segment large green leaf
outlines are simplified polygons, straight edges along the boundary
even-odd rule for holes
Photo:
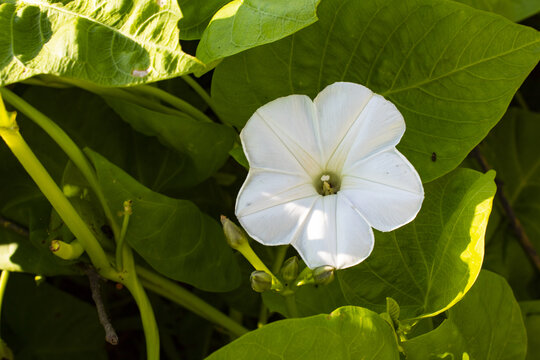
[[[508,112],[500,123],[493,130],[479,148],[484,155],[489,165],[497,171],[497,178],[500,182],[505,196],[536,250],[540,248],[540,229],[537,222],[540,217],[540,166],[538,134],[540,134],[540,114],[511,107]],[[539,287],[540,283],[535,271],[529,262],[523,250],[520,246],[513,230],[508,220],[504,217],[500,222],[489,225],[495,227],[487,248],[486,267],[505,276],[514,289],[518,298],[525,299],[536,298],[540,296]],[[503,210],[499,210],[501,214],[505,214]]]
[[[0,39],[0,86],[22,80],[38,74],[49,74],[85,80],[108,86],[121,86],[169,78],[194,71],[202,66],[198,60],[182,51],[179,42],[177,23],[181,16],[176,0],[138,0],[116,1],[98,0],[91,3],[81,0],[63,2],[48,0],[27,1],[23,0],[0,1],[0,31],[3,35]]]
[[[197,58],[206,63],[210,63],[221,58],[232,55],[251,48],[281,39],[317,21],[316,7],[321,0],[298,0],[294,1],[284,0],[267,1],[263,0],[233,0],[219,10],[212,18],[202,37],[197,49]]]
[[[106,101],[118,114],[136,130],[143,134],[156,137],[166,146],[175,150],[182,155],[187,155],[188,162],[184,166],[184,171],[197,182],[206,179],[222,166],[229,156],[228,152],[232,149],[236,136],[235,131],[231,128],[220,124],[197,121],[185,114],[172,115],[156,112],[127,101],[110,98]]]
[[[133,213],[130,218],[126,239],[130,246],[154,268],[170,278],[188,283],[203,290],[214,291],[226,291],[238,287],[240,280],[240,271],[218,223],[203,213],[190,201],[173,199],[152,191],[136,181],[120,169],[95,152],[87,149],[86,152],[96,168],[98,179],[109,205],[114,213],[123,212],[123,203],[127,200],[132,200]],[[122,220],[119,216],[119,226]]]
[[[193,40],[200,39],[204,31],[214,14],[223,6],[229,2],[229,0],[206,0],[202,1],[198,0],[178,0],[179,5],[183,16],[178,23],[180,30],[180,38],[186,40]]]
[[[525,359],[527,347],[527,337],[519,306],[514,297],[511,288],[502,277],[487,271],[482,271],[477,282],[463,299],[448,311],[446,320],[435,330],[403,343],[407,359],[414,360],[437,359],[442,358],[486,360],[496,359],[505,360],[516,360]]]
[[[267,360],[288,359],[301,360],[339,360],[348,359],[385,360],[400,359],[395,337],[391,328],[379,315],[366,309],[354,307],[343,307],[333,312],[329,315],[323,314],[301,319],[291,319],[275,322],[247,334],[216,352],[206,359],[210,360],[233,359],[237,360],[248,359]]]
[[[212,94],[222,117],[240,129],[256,109],[265,103],[278,97],[296,93],[306,94],[313,97],[326,86],[337,81],[348,81],[362,84],[392,101],[403,114],[407,125],[407,131],[398,147],[416,167],[424,182],[431,181],[455,168],[503,115],[514,93],[540,58],[540,34],[532,29],[511,22],[499,16],[476,10],[461,4],[447,1],[416,0],[398,1],[387,0],[376,1],[324,0],[319,7],[319,22],[283,40],[247,51],[226,59],[216,68],[212,86]]]
[[[46,283],[37,286],[30,276],[11,274],[6,291],[5,302],[2,307],[3,325],[7,325],[6,332],[2,331],[4,339],[12,349],[17,360],[70,360],[74,359],[87,360],[108,359],[105,350],[104,331],[98,320],[96,308],[64,292],[56,289]]]
[[[484,237],[495,189],[493,172],[483,175],[473,170],[459,169],[425,186],[425,198],[421,211],[413,222],[395,231],[387,233],[377,232],[373,252],[364,262],[355,267],[337,272],[336,280],[328,286],[312,287],[301,287],[296,296],[300,313],[304,315],[322,312],[343,305],[357,305],[379,312],[386,311],[386,298],[390,297],[396,300],[400,306],[402,319],[434,315],[447,309],[460,300],[473,284],[480,271],[484,249]],[[287,314],[281,298],[266,295],[265,300],[272,309]]]
[[[463,3],[478,9],[488,11],[499,14],[515,22],[518,22],[528,17],[540,12],[540,1],[522,0],[454,0]]]

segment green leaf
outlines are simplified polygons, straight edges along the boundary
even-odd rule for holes
[[[540,2],[528,0],[514,0],[510,1],[506,0],[454,0],[481,10],[489,11],[503,16],[515,22],[518,22],[535,14],[540,12]]]
[[[378,359],[385,360],[400,359],[395,338],[391,327],[377,314],[366,309],[354,307],[343,307],[333,312],[329,315],[323,314],[307,318],[282,320],[264,326],[243,336],[237,340],[215,352],[207,360],[233,359],[237,360],[248,359],[268,360],[272,359],[323,360],[361,359],[372,360]]]
[[[540,300],[521,302],[519,304],[522,314],[524,323],[527,331],[527,360],[536,360],[540,351]]]
[[[527,339],[524,325],[519,306],[514,298],[511,288],[502,277],[487,271],[482,271],[477,282],[465,297],[461,301],[448,311],[446,320],[436,329],[426,334],[402,343],[408,360],[417,360],[448,358],[459,359],[489,359],[514,360],[525,359]]]
[[[294,1],[282,0],[267,1],[263,0],[233,0],[219,10],[212,18],[202,37],[197,49],[197,57],[202,61],[207,64],[217,60],[263,44],[267,44],[285,37],[317,21],[317,14],[316,10],[320,0],[298,0]]]
[[[11,274],[6,291],[5,302],[2,307],[3,325],[5,320],[7,332],[1,331],[6,341],[12,349],[17,360],[70,360],[74,359],[87,360],[93,360],[108,359],[105,350],[104,331],[99,322],[95,307],[83,302],[64,292],[56,289],[46,283],[37,286],[31,277],[15,274]]]
[[[348,81],[362,84],[392,101],[402,113],[407,125],[407,130],[398,148],[413,164],[426,183],[456,168],[470,151],[501,118],[518,87],[540,59],[540,35],[537,31],[511,22],[498,16],[448,1],[414,0],[396,2],[392,0],[367,1],[324,0],[319,7],[319,22],[283,40],[247,51],[226,59],[215,69],[211,93],[223,119],[240,129],[259,106],[279,97],[295,93],[306,94],[313,97],[326,86],[337,81]]]
[[[363,306],[379,313],[386,311],[386,298],[390,297],[399,303],[401,320],[435,315],[449,308],[460,300],[473,284],[480,271],[484,249],[484,237],[493,198],[496,189],[493,171],[483,175],[473,170],[457,169],[451,173],[425,186],[425,198],[421,211],[413,222],[392,232],[376,232],[374,251],[365,261],[357,266],[337,272],[335,281],[327,286],[314,287],[302,286],[295,295],[301,315],[323,312],[330,308],[345,305]],[[264,300],[271,309],[287,315],[283,302],[278,296],[265,295]]]
[[[200,39],[203,33],[214,14],[223,6],[229,2],[229,0],[207,0],[203,1],[195,0],[178,0],[179,5],[182,12],[183,16],[178,23],[180,30],[180,38],[184,40],[196,40]]]
[[[39,74],[48,74],[85,80],[107,86],[123,86],[169,78],[192,72],[203,66],[198,60],[182,51],[179,42],[177,23],[181,16],[176,0],[132,0],[117,2],[98,0],[90,4],[84,0],[61,2],[49,0],[28,1],[22,0],[11,0],[0,4],[0,31],[3,35],[0,41],[0,86],[26,79]]]
[[[540,201],[540,159],[537,155],[540,151],[540,145],[537,138],[540,133],[540,114],[511,107],[504,118],[493,130],[479,148],[484,155],[488,164],[497,171],[497,179],[501,182],[502,193],[512,208],[516,217],[520,222],[533,245],[536,249],[540,248],[540,230],[538,223],[540,212],[538,205]],[[511,225],[500,205],[501,218],[499,222],[489,225],[494,227],[493,234],[488,244],[486,262],[487,268],[504,275],[512,286],[518,298],[525,299],[530,299],[538,296],[539,281],[535,271],[521,247]]]
[[[124,200],[132,200],[133,213],[130,218],[126,239],[129,245],[155,269],[170,278],[187,283],[206,291],[224,291],[231,290],[238,286],[240,281],[240,271],[231,251],[226,242],[221,227],[218,223],[203,213],[190,201],[173,199],[152,191],[136,181],[120,169],[90,149],[85,150],[93,163],[105,196],[114,214],[122,212]],[[118,223],[121,224],[122,218],[118,217]]]
[[[134,129],[143,134],[156,137],[166,146],[177,151],[181,155],[186,155],[189,161],[185,165],[184,171],[197,182],[206,179],[221,167],[229,157],[228,153],[232,148],[237,134],[233,129],[224,125],[197,121],[185,114],[172,115],[160,113],[123,100],[109,98],[107,102],[122,119],[131,125]]]

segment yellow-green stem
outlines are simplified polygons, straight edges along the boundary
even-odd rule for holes
[[[272,279],[272,289],[281,290],[283,286],[277,277],[268,268],[260,259],[256,253],[252,249],[249,244],[250,243],[246,241],[235,248],[240,252],[256,270],[265,272],[271,275]]]
[[[6,270],[3,270],[0,276],[0,318],[1,320],[1,315],[2,307],[5,291],[7,284],[9,278],[10,272]]]
[[[6,88],[0,88],[0,93],[8,102],[34,122],[46,132],[62,149],[81,172],[98,198],[115,236],[116,239],[119,234],[118,226],[107,203],[98,181],[95,171],[85,155],[67,134],[55,123],[24,100]]]

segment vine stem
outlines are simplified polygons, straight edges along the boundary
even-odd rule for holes
[[[116,238],[119,236],[119,229],[111,210],[107,203],[98,181],[97,177],[93,168],[90,164],[87,158],[77,145],[73,141],[60,127],[49,118],[40,112],[24,100],[6,88],[0,88],[0,94],[13,106],[33,121],[41,128],[55,141],[74,163],[88,182],[90,186],[96,195],[102,207]]]
[[[130,91],[138,92],[142,94],[153,96],[168,103],[173,106],[177,109],[187,114],[200,121],[213,123],[213,121],[206,115],[198,109],[193,106],[187,102],[157,87],[148,85],[140,85],[140,86],[129,88],[129,92]]]
[[[246,334],[249,330],[195,295],[171,281],[159,275],[140,266],[136,266],[136,270],[140,277],[143,285],[150,290],[182,306],[196,314],[224,328],[234,335],[239,336]]]
[[[217,108],[211,97],[205,89],[195,80],[189,75],[184,75],[180,77],[203,99],[216,115],[218,114],[217,109]]]
[[[105,253],[89,229],[68,200],[24,140],[21,135],[17,126],[14,113],[9,117],[0,99],[0,135],[13,153],[46,197],[75,236],[88,254],[95,267],[108,276],[114,277],[115,272],[110,265],[108,261]]]

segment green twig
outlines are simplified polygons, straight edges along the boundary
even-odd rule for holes
[[[62,149],[81,172],[98,198],[115,236],[118,239],[119,231],[118,226],[114,218],[99,184],[97,177],[93,168],[85,155],[67,134],[55,123],[49,118],[40,112],[24,100],[6,88],[0,88],[0,94],[13,106],[33,121],[47,133]]]
[[[211,97],[200,84],[189,75],[184,75],[180,77],[204,100],[216,115],[218,114],[217,109]]]
[[[141,279],[141,283],[147,288],[164,297],[182,306],[196,314],[224,328],[236,336],[241,336],[249,331],[240,324],[236,322],[227,316],[192,293],[173,282],[157,274],[142,267],[137,266],[136,270]]]
[[[131,88],[128,88],[128,90],[141,93],[141,94],[153,96],[173,106],[177,109],[189,115],[198,120],[205,122],[213,122],[210,118],[198,109],[193,106],[187,102],[157,87],[148,85],[143,85]]]
[[[287,295],[284,295],[286,307],[289,314],[289,318],[294,318],[299,317],[299,315],[296,303],[295,296],[294,292],[291,293]]]
[[[132,200],[128,200],[123,203],[124,211],[124,216],[120,236],[117,243],[116,252],[116,263],[118,271],[122,272],[124,268],[123,265],[123,252],[125,237],[126,235],[130,217],[132,213]]]

